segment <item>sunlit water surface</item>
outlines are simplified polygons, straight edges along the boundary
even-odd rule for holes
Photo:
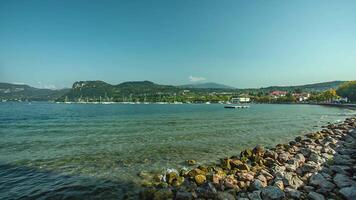
[[[127,196],[132,196],[138,189],[139,178],[136,174],[143,170],[147,171],[181,167],[186,159],[194,159],[201,163],[213,162],[220,158],[237,154],[240,150],[259,144],[269,146],[288,141],[299,135],[319,129],[328,122],[335,122],[351,115],[355,115],[355,111],[311,105],[252,105],[247,109],[224,109],[222,105],[125,105],[117,104],[111,105],[35,103],[0,103],[0,199],[121,199]]]

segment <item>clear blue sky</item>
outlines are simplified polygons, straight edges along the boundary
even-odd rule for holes
[[[40,1],[30,0],[0,0],[0,82],[20,82],[39,87],[70,87],[75,80],[103,80],[113,84],[133,80],[150,80],[158,83],[175,85],[202,81],[217,82],[241,88],[275,85],[290,85],[337,80],[347,80],[356,79],[356,1],[314,0],[282,1],[194,0],[152,0],[148,1],[120,0],[111,1],[53,0]]]

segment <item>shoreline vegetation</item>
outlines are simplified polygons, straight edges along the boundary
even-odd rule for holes
[[[278,144],[273,148],[265,148],[259,145],[252,149],[246,149],[238,155],[221,159],[220,162],[207,165],[198,165],[196,160],[187,160],[186,163],[190,168],[170,169],[163,173],[153,173],[143,172],[139,173],[144,188],[139,194],[140,199],[174,199],[178,200],[205,199],[232,200],[236,199],[247,200],[260,200],[309,199],[315,200],[334,199],[345,199],[349,200],[356,199],[356,117],[351,117],[342,122],[323,126],[321,131],[310,133],[303,136],[299,136],[287,144]]]
[[[356,102],[356,81],[337,81],[297,86],[273,86],[265,88],[252,88],[248,89],[228,88],[186,88],[182,86],[161,85],[148,81],[140,81],[126,82],[116,85],[112,85],[102,81],[80,81],[74,83],[71,89],[58,90],[58,91],[34,88],[26,85],[20,85],[0,83],[0,101],[47,101],[71,103],[73,102],[80,103],[96,103],[109,104],[113,103],[136,104],[146,104],[157,103],[162,104],[205,103],[209,104],[240,103],[246,103],[248,102],[259,103],[345,103]]]

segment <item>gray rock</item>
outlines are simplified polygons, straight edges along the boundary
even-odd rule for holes
[[[334,183],[340,188],[351,186],[353,183],[353,181],[347,176],[343,174],[338,173],[338,174],[335,175],[333,179]]]
[[[311,150],[307,148],[302,148],[301,147],[300,152],[304,157],[309,157],[309,156],[311,152]]]
[[[258,179],[256,179],[251,182],[253,183],[251,183],[249,188],[251,191],[260,190],[264,187],[262,182]]]
[[[319,155],[314,152],[312,152],[309,157],[309,160],[314,162],[317,163],[321,163],[325,162],[325,159],[321,158]]]
[[[252,192],[253,193],[248,193],[248,198],[251,200],[262,200],[261,195],[261,191],[257,191],[259,190]]]
[[[286,172],[284,178],[283,177],[283,182],[285,186],[289,186],[295,189],[297,189],[302,185],[305,183],[294,173],[292,172]]]
[[[312,186],[304,185],[303,188],[306,192],[310,192],[316,189]]]
[[[280,153],[278,156],[278,160],[283,163],[287,161],[289,159],[290,155],[288,152],[282,152],[284,153]]]
[[[310,185],[315,186],[319,186],[322,182],[326,181],[325,177],[318,173],[317,173],[315,174],[314,174],[310,177],[309,182]]]
[[[265,200],[280,200],[284,198],[285,197],[285,193],[277,187],[273,186],[268,186],[264,188],[263,187],[261,194],[262,199]]]
[[[351,165],[352,163],[351,157],[348,155],[343,155],[337,154],[339,155],[335,155],[334,158],[334,163],[340,165]]]
[[[217,195],[217,200],[234,200],[237,198],[233,197],[235,196],[227,192],[223,192],[219,191]]]
[[[309,161],[303,165],[300,169],[301,169],[302,173],[309,173],[307,172],[312,173],[317,172],[320,168],[320,166],[316,163],[312,161]]]
[[[216,197],[217,191],[215,187],[214,187],[212,183],[206,183],[201,186],[196,189],[198,190],[196,190],[199,196],[199,197],[208,198],[212,198],[212,199]]]
[[[324,196],[321,194],[314,192],[309,192],[308,197],[310,198],[308,199],[315,200],[325,200]]]
[[[316,173],[318,174],[314,174],[310,177],[309,182],[310,185],[317,186],[319,187],[319,189],[318,191],[322,193],[326,193],[330,192],[336,187],[335,184],[334,184],[326,179],[322,174]],[[326,173],[325,176],[328,176]]]
[[[189,200],[193,199],[193,197],[192,193],[188,192],[185,192],[179,191],[176,193],[175,200]]]
[[[298,164],[304,164],[305,162],[305,158],[303,154],[299,153],[293,157],[300,163]]]
[[[346,175],[348,175],[350,174],[346,171],[351,169],[350,168],[350,167],[343,165],[334,165],[330,166],[330,169],[334,172]]]
[[[300,199],[302,194],[303,194],[303,193],[295,189],[291,188],[289,188],[289,187],[285,189],[286,192],[288,197],[290,197],[294,199]]]
[[[352,186],[350,187],[345,187],[339,190],[339,192],[345,199],[350,200],[355,200],[356,198],[356,186]]]

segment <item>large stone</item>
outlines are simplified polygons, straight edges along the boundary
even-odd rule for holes
[[[258,191],[254,191],[250,193],[248,193],[248,198],[251,200],[262,200],[261,195],[261,191],[257,190]]]
[[[313,175],[312,175],[309,180],[309,184],[311,185],[320,187],[319,191],[323,193],[331,192],[335,187],[335,185],[331,182],[327,180],[324,176],[318,173]]]
[[[301,197],[303,193],[295,189],[291,188],[289,188],[289,187],[285,189],[286,192],[288,197],[295,199],[301,199]]]
[[[309,192],[308,197],[310,198],[308,199],[315,200],[325,200],[324,196],[321,194],[314,192]]]
[[[157,190],[154,194],[154,195],[153,199],[158,200],[162,200],[169,199],[173,197],[173,193],[170,189],[166,188],[167,189],[163,189]]]
[[[261,194],[262,199],[265,200],[280,200],[284,198],[285,197],[285,193],[280,189],[278,187],[272,186],[268,186],[264,188],[263,187]]]
[[[289,186],[295,189],[297,189],[302,185],[304,184],[302,180],[300,179],[299,178],[295,173],[291,172],[286,172],[284,177],[283,180],[285,186]]]
[[[192,200],[193,198],[193,194],[191,192],[187,192],[179,191],[176,193],[175,200]]]
[[[217,194],[217,190],[216,189],[213,185],[212,183],[206,183],[202,185],[196,189],[197,193],[199,196],[200,197],[208,199],[213,199],[215,198]]]
[[[314,162],[317,163],[324,163],[322,162],[326,161],[317,154],[318,153],[312,152],[309,157],[309,160]]]
[[[300,169],[301,169],[302,173],[312,173],[316,172],[320,169],[320,165],[319,165],[316,163],[312,161],[309,161],[303,165]]]
[[[239,187],[237,185],[237,181],[234,177],[234,175],[229,175],[225,178],[224,183],[225,187],[230,189],[234,189]]]
[[[345,187],[339,190],[339,192],[345,199],[350,200],[355,200],[356,198],[356,186],[352,186],[350,187]]]
[[[305,158],[303,154],[299,153],[297,154],[296,154],[294,158],[298,161],[299,165],[306,163],[305,162]]]
[[[243,173],[237,173],[238,180],[245,181],[250,181],[254,179],[254,176],[252,174],[245,172]]]
[[[233,196],[235,195],[229,194],[231,193],[219,191],[217,194],[217,200],[234,200],[237,199]]]
[[[264,187],[263,183],[258,179],[255,179],[255,181],[254,179],[250,185],[250,189],[251,191],[260,190]]]
[[[354,185],[354,181],[353,181],[347,176],[343,174],[342,174],[339,173],[335,175],[333,179],[334,183],[340,188],[351,186],[353,183]]]
[[[196,183],[199,185],[203,184],[206,180],[206,176],[204,175],[196,175],[194,178]]]
[[[284,153],[280,153],[278,156],[278,160],[283,163],[287,161],[290,157],[290,154],[287,152],[282,152]]]
[[[351,165],[352,163],[351,157],[348,155],[343,155],[337,154],[339,155],[335,155],[334,158],[334,163],[340,165]]]

